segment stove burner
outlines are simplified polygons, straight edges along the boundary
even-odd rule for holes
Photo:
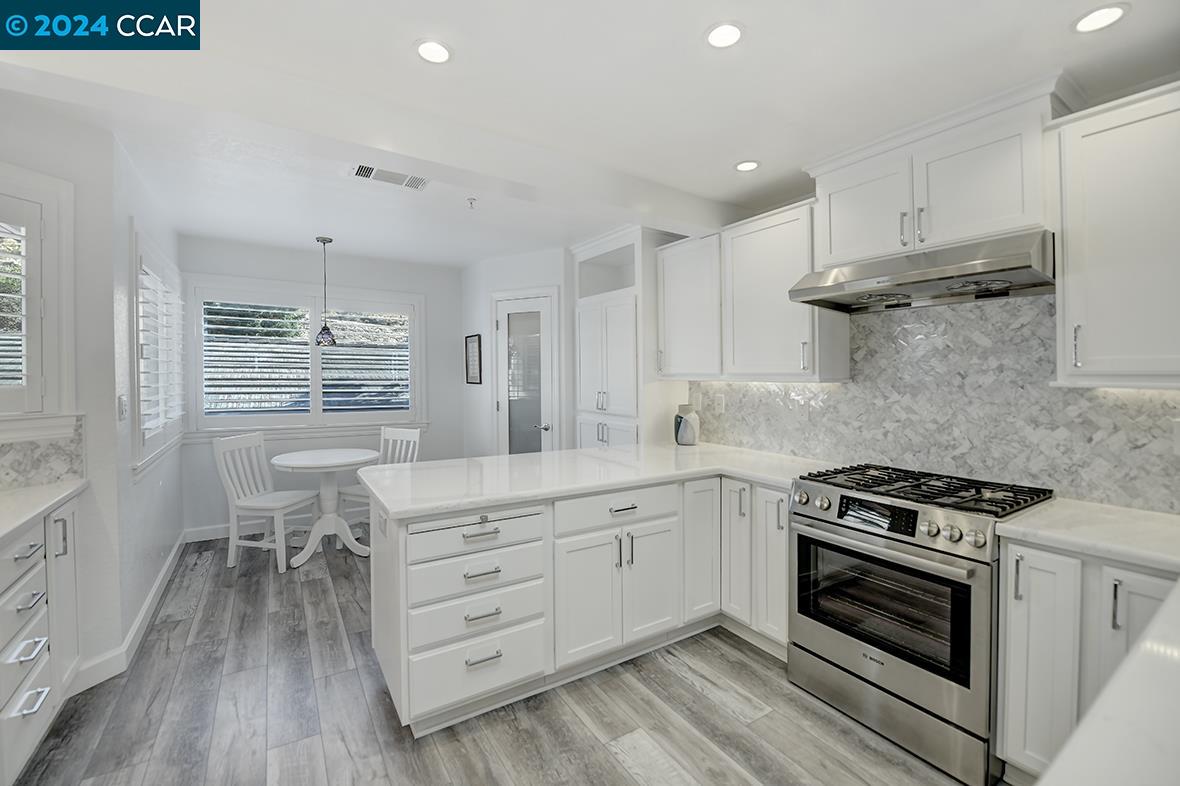
[[[823,482],[836,487],[869,492],[883,496],[907,500],[940,507],[1001,518],[1052,497],[1053,493],[1050,489],[995,483],[947,475],[942,475],[869,464],[862,464],[803,475],[804,479]]]

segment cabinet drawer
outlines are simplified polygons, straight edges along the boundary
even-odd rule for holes
[[[425,531],[412,532],[408,535],[407,556],[409,564],[455,555],[470,553],[532,540],[539,540],[543,535],[544,517],[539,509],[534,512],[478,515],[450,521],[447,527]]]
[[[411,717],[418,717],[524,680],[544,675],[547,649],[545,637],[546,620],[542,619],[490,635],[409,658],[409,674]]]
[[[45,553],[45,527],[39,520],[26,525],[18,534],[11,538],[0,554],[0,595],[28,570],[38,564],[43,564]]]
[[[7,702],[11,697],[18,686],[43,658],[47,657],[47,647],[49,640],[48,611],[43,607],[38,610],[37,614],[0,652],[0,702]]]
[[[413,606],[540,577],[544,574],[543,542],[530,543],[435,561],[409,567],[409,605]]]
[[[409,612],[409,645],[412,650],[422,649],[465,636],[482,633],[545,614],[547,585],[542,579],[415,609]]]
[[[605,526],[614,526],[679,512],[679,496],[677,483],[667,485],[613,492],[555,502],[554,515],[555,535],[561,536]]]
[[[6,593],[0,597],[0,642],[7,642],[37,614],[39,610],[46,607],[46,567],[43,560],[22,578]]]
[[[26,761],[32,754],[54,717],[60,702],[60,697],[52,684],[53,678],[52,659],[43,656],[0,713],[0,758],[3,762],[3,782],[12,784],[19,775]]]

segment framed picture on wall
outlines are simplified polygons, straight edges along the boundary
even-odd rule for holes
[[[481,334],[473,334],[465,337],[465,356],[466,378],[467,384],[482,384],[482,361]]]

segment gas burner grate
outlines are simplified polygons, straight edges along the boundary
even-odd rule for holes
[[[1052,497],[1054,493],[1049,489],[997,483],[870,464],[862,464],[806,474],[802,478],[826,483],[836,487],[867,492],[965,512],[978,513],[1001,518]]]

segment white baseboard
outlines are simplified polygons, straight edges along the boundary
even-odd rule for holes
[[[178,561],[182,549],[186,541],[186,533],[182,531],[156,578],[150,591],[135,619],[120,645],[102,654],[83,662],[70,682],[66,695],[70,696],[85,690],[125,671],[145,635],[153,613],[161,598]]]
[[[183,536],[186,542],[193,542],[229,538],[229,523],[184,529]],[[265,523],[239,523],[239,534],[255,534],[262,533],[266,527]]]

